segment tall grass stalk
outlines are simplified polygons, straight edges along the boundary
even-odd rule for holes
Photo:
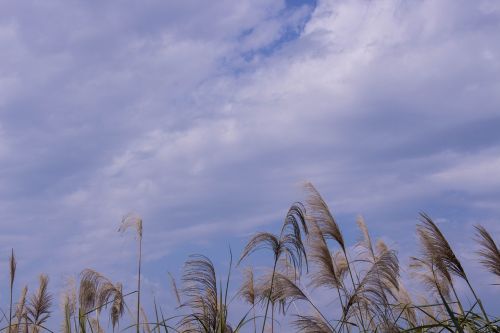
[[[140,302],[141,296],[141,272],[142,250],[142,243],[143,223],[142,218],[132,213],[128,213],[122,220],[120,227],[118,231],[124,233],[129,227],[135,227],[137,233],[138,241],[138,269],[137,292],[137,298],[136,321],[136,332],[140,333],[140,312],[141,306]]]
[[[260,232],[254,235],[247,243],[239,260],[239,263],[255,251],[259,249],[266,248],[270,249],[273,254],[273,267],[270,282],[270,289],[266,304],[266,308],[263,320],[262,333],[264,333],[265,325],[274,287],[274,279],[278,262],[282,256],[286,256],[293,266],[295,271],[301,273],[304,261],[307,269],[307,257],[305,248],[301,234],[301,228],[308,235],[308,230],[305,219],[305,210],[303,205],[299,203],[295,203],[289,209],[286,216],[279,235],[277,236],[273,234],[265,232]]]
[[[119,328],[119,321],[126,309],[132,323],[121,331],[135,328],[137,333],[241,333],[245,326],[253,324],[253,332],[273,331],[283,317],[292,316],[291,323],[296,332],[306,333],[397,332],[419,332],[500,333],[500,318],[496,312],[488,314],[461,263],[442,232],[429,216],[422,213],[416,231],[421,248],[420,255],[410,258],[411,277],[417,277],[424,287],[416,296],[405,289],[400,274],[400,263],[395,251],[380,239],[374,243],[362,218],[357,221],[364,238],[353,248],[346,243],[339,227],[328,206],[311,183],[305,185],[308,192],[306,204],[295,203],[289,209],[278,233],[259,232],[252,236],[242,251],[238,264],[259,249],[271,250],[270,268],[261,276],[255,276],[251,267],[245,271],[245,281],[236,295],[244,299],[251,307],[232,327],[229,318],[233,298],[229,297],[229,284],[233,267],[231,249],[229,268],[226,279],[219,279],[212,261],[204,255],[191,255],[185,263],[182,275],[182,288],[178,289],[173,276],[169,274],[178,306],[173,314],[165,317],[162,307],[153,296],[155,322],[149,322],[141,297],[142,240],[143,232],[142,218],[130,213],[122,219],[119,231],[124,232],[132,226],[137,233],[137,290],[124,294],[120,283],[113,282],[95,270],[86,269],[81,272],[78,289],[75,284],[64,292],[62,302],[63,317],[59,331],[66,333],[102,333],[106,330]],[[53,332],[45,325],[51,315],[52,296],[48,290],[48,277],[42,274],[39,279],[39,287],[29,294],[27,286],[22,289],[18,303],[13,302],[17,263],[13,248],[9,260],[10,270],[8,311],[0,310],[3,315],[1,333],[30,333]],[[479,245],[478,258],[487,270],[500,277],[500,251],[492,236],[482,226],[476,226],[475,240]],[[125,297],[136,298],[137,309],[127,307]],[[454,287],[458,278],[464,280],[469,290]],[[461,302],[465,294],[474,296],[473,305]],[[108,329],[103,321],[103,310],[109,311]],[[320,300],[316,303],[314,291],[320,291]],[[331,296],[335,299],[330,303],[321,302]],[[307,261],[312,262],[311,270]]]
[[[12,306],[13,300],[12,302],[13,296],[13,288],[16,270],[17,265],[15,257],[13,248],[12,247],[11,254],[11,255],[9,259],[10,267],[10,291],[9,312],[9,325],[8,332],[11,333],[12,321],[12,312],[13,304]]]

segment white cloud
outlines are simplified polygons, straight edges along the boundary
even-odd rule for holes
[[[500,138],[497,133],[500,47],[496,46],[498,12],[488,4],[427,1],[409,4],[395,1],[369,2],[319,1],[312,14],[307,7],[286,8],[283,1],[217,1],[208,7],[192,1],[132,5],[91,4],[69,7],[63,2],[34,8],[38,18],[56,9],[69,15],[58,23],[36,20],[23,8],[6,8],[13,18],[0,21],[0,47],[7,52],[0,68],[1,129],[0,134],[0,205],[3,216],[0,225],[9,236],[2,246],[21,248],[23,258],[40,262],[57,275],[90,265],[134,277],[128,265],[136,256],[130,239],[117,237],[116,229],[122,214],[132,210],[145,215],[146,261],[168,265],[164,259],[179,260],[190,247],[200,248],[230,234],[239,247],[240,236],[279,221],[290,203],[301,198],[296,184],[307,179],[314,181],[339,215],[347,218],[360,212],[389,239],[408,241],[407,228],[420,210],[430,208],[440,217],[464,225],[472,218],[491,219],[498,216],[498,179]],[[51,264],[40,254],[42,248],[67,265]],[[289,30],[299,33],[295,40],[278,42]],[[29,237],[23,236],[42,223],[47,227]],[[159,271],[145,271],[154,286]],[[460,221],[454,218],[457,209],[466,211]],[[226,255],[223,248],[217,260]]]
[[[497,150],[491,151],[483,151],[479,153],[468,155],[457,155],[453,164],[431,176],[431,180],[438,184],[438,186],[453,190],[460,190],[469,193],[475,193],[484,194],[493,192],[496,193],[500,184],[500,179],[497,175],[500,168],[500,156]]]

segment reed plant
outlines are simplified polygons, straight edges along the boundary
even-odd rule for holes
[[[120,322],[126,314],[133,320],[133,324],[120,330],[135,329],[137,333],[234,333],[275,331],[275,324],[284,321],[281,331],[290,331],[310,333],[393,332],[473,332],[500,333],[500,309],[486,309],[460,259],[435,221],[427,214],[421,213],[415,230],[421,251],[410,259],[408,281],[401,277],[402,268],[396,251],[382,240],[373,238],[364,219],[360,217],[356,220],[360,237],[349,243],[325,200],[311,183],[305,183],[306,200],[291,205],[276,234],[265,231],[257,232],[247,242],[236,265],[238,267],[258,250],[268,250],[270,257],[268,269],[260,270],[248,265],[244,267],[240,286],[232,294],[230,283],[234,269],[230,252],[228,274],[221,277],[212,261],[204,255],[190,255],[184,264],[179,285],[173,275],[169,275],[177,307],[165,311],[163,306],[153,299],[153,313],[147,313],[141,302],[141,278],[143,222],[139,216],[130,213],[123,218],[119,231],[124,232],[130,228],[135,229],[137,237],[137,289],[125,292],[121,283],[115,282],[96,270],[84,269],[79,276],[78,282],[70,282],[61,297],[62,321],[59,330],[51,330],[47,324],[52,312],[53,297],[48,288],[49,276],[41,274],[37,288],[30,293],[27,285],[22,288],[17,303],[13,302],[17,269],[17,259],[12,248],[9,260],[9,286],[8,311],[2,311],[0,332],[13,333],[35,333],[60,331],[66,333],[101,333],[110,329],[114,332],[120,328]],[[476,225],[474,237],[477,259],[493,277],[500,278],[500,251],[493,235],[481,225]],[[249,309],[238,317],[233,308],[234,302],[247,305]],[[136,295],[136,307],[133,315],[127,304],[127,297]],[[419,283],[418,291],[406,289],[404,282]],[[326,304],[320,300],[326,297],[331,301]],[[499,288],[498,284],[492,284],[489,288]]]
[[[120,227],[119,227],[118,231],[122,233],[131,228],[135,228],[137,234],[138,244],[138,255],[137,292],[136,322],[136,332],[140,333],[140,312],[141,306],[140,302],[141,298],[141,274],[142,252],[142,244],[143,222],[141,217],[134,213],[130,213],[123,217]]]

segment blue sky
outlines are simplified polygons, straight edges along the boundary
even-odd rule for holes
[[[229,244],[237,255],[250,234],[259,230],[276,231],[290,203],[303,199],[300,183],[312,180],[330,204],[351,244],[356,243],[355,217],[362,213],[373,233],[398,250],[402,261],[417,250],[414,229],[419,211],[426,211],[438,221],[490,306],[500,307],[498,290],[487,292],[495,279],[478,266],[471,237],[473,224],[482,223],[498,241],[500,232],[500,7],[497,1],[288,1],[268,0],[160,1],[150,0],[145,2],[49,1],[3,2],[0,6],[0,246],[3,267],[0,282],[7,287],[7,258],[13,246],[19,259],[17,289],[41,272],[50,273],[52,290],[57,293],[64,280],[88,266],[131,285],[135,276],[135,243],[132,235],[121,236],[116,232],[122,216],[132,210],[144,217],[145,289],[170,303],[166,271],[177,273],[189,253],[208,252],[222,272],[226,270]]]

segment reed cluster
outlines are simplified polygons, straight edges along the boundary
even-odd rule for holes
[[[152,320],[149,319],[141,304],[141,269],[143,222],[139,216],[129,214],[122,221],[119,232],[134,228],[138,238],[137,289],[124,293],[121,283],[112,281],[93,269],[83,269],[77,282],[70,282],[62,296],[62,322],[60,328],[52,330],[45,324],[52,313],[53,297],[48,290],[48,276],[40,275],[38,289],[29,294],[28,285],[22,288],[19,300],[14,304],[12,297],[14,289],[17,263],[13,249],[9,260],[10,272],[10,301],[8,311],[3,311],[1,332],[16,333],[32,333],[61,331],[65,333],[100,333],[109,330],[134,330],[139,333],[181,332],[185,333],[284,332],[292,331],[310,333],[367,332],[500,332],[500,309],[486,309],[471,282],[461,262],[444,235],[430,216],[422,213],[416,229],[420,247],[419,255],[410,258],[410,277],[418,281],[420,286],[417,295],[407,290],[401,277],[401,268],[397,253],[381,240],[373,241],[363,217],[356,220],[361,237],[351,245],[347,244],[340,227],[325,201],[313,185],[306,183],[307,200],[293,204],[287,212],[279,233],[258,232],[249,239],[234,267],[231,253],[228,274],[221,279],[210,259],[203,255],[192,255],[186,260],[179,284],[170,274],[170,280],[177,307],[167,313],[154,299]],[[487,271],[500,279],[500,251],[491,234],[478,224],[474,238],[478,246],[477,258]],[[250,266],[244,267],[255,251],[268,251],[270,267],[262,273]],[[248,305],[248,311],[231,324],[228,319],[231,306],[236,299]],[[243,280],[236,293],[230,293],[229,281],[235,267],[242,271]],[[120,323],[126,312],[134,324],[124,327]],[[136,298],[135,306],[132,310],[127,305],[134,294]],[[456,287],[459,282],[468,289]]]

